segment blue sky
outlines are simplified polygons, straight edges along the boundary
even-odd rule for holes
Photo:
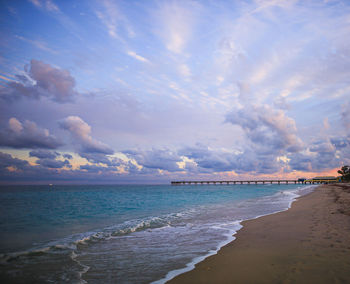
[[[296,177],[335,173],[335,169],[350,162],[350,4],[346,1],[126,1],[82,1],[25,0],[1,2],[0,11],[0,177],[1,183],[18,182],[109,182],[167,182],[173,179],[238,179],[244,177]]]

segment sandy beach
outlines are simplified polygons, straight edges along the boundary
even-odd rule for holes
[[[350,185],[339,184],[337,185],[323,185],[318,187],[311,193],[298,199],[289,210],[243,222],[243,227],[237,234],[235,240],[222,248],[218,254],[212,256],[197,264],[194,270],[179,275],[167,283],[350,283]]]

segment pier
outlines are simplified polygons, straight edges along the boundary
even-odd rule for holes
[[[219,181],[171,181],[171,185],[220,185],[251,184],[325,184],[337,182],[337,180],[331,179],[307,179],[309,180],[302,179],[299,179],[295,180],[241,180]]]
[[[215,185],[220,185],[227,184],[225,185],[234,184],[263,184],[267,183],[271,184],[275,183],[276,184],[286,184],[293,183],[295,184],[303,182],[296,180],[235,180],[233,181],[172,181],[171,184],[174,185],[210,185],[208,184]]]

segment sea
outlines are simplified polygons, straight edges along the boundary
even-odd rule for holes
[[[164,283],[177,275],[193,269],[196,264],[211,255],[216,254],[221,247],[235,239],[235,235],[242,226],[242,221],[286,210],[296,198],[312,191],[314,187],[298,184],[256,184],[244,185],[184,185],[180,186],[162,185],[42,185],[0,186],[0,283]]]

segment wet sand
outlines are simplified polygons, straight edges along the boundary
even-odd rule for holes
[[[236,235],[237,239],[222,248],[217,255],[212,256],[197,264],[194,270],[182,274],[167,282],[172,284],[179,283],[297,283],[350,283],[350,185],[340,184],[336,185],[323,185],[316,188],[314,192],[300,198],[286,211],[243,222],[243,227]]]

